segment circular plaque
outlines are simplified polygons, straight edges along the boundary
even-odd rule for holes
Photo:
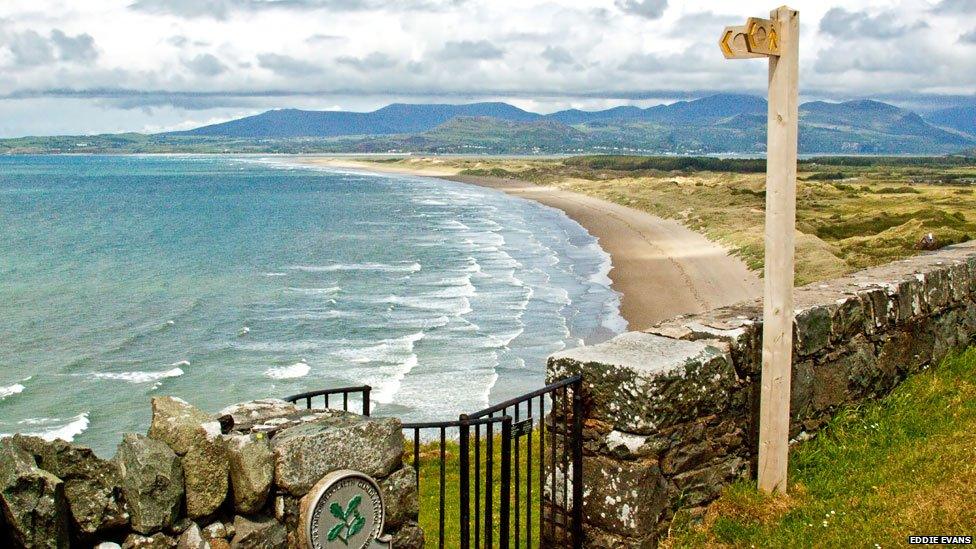
[[[385,518],[385,508],[379,487],[371,477],[357,471],[341,470],[329,474],[322,478],[302,500],[302,532],[307,541],[306,546],[312,549],[323,549],[346,548],[365,549],[371,547],[381,536]]]

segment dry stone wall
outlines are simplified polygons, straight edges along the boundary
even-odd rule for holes
[[[35,437],[15,436],[0,441],[0,547],[59,548],[67,547],[216,549],[237,548],[297,548],[300,499],[326,474],[339,469],[356,469],[376,478],[387,506],[386,530],[397,548],[418,549],[423,546],[423,533],[417,524],[418,500],[413,469],[402,463],[404,444],[400,421],[394,418],[368,418],[342,411],[319,409],[306,410],[280,400],[269,399],[234,405],[212,416],[175,397],[152,398],[152,423],[147,435],[125,434],[112,461],[99,458],[89,449],[62,441],[48,442]]]
[[[601,345],[562,352],[550,357],[547,375],[551,381],[581,372],[584,377],[584,516],[587,547],[653,547],[678,508],[700,508],[716,497],[727,483],[754,474],[761,355],[762,309],[758,300],[667,321],[645,332],[627,333]],[[825,424],[839,407],[888,394],[903,378],[937,363],[952,350],[969,345],[976,333],[976,243],[966,243],[829,281],[796,289],[790,435],[793,440],[808,438]]]

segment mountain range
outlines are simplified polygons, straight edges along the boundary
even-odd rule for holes
[[[61,152],[65,150],[93,152],[401,152],[509,154],[607,152],[650,154],[761,154],[765,148],[767,100],[751,95],[719,94],[692,100],[645,108],[622,106],[599,111],[568,110],[542,115],[499,102],[460,104],[392,104],[372,112],[316,111],[281,109],[185,131],[147,135],[141,134],[0,140],[0,152]],[[815,101],[800,105],[800,152],[808,154],[951,154],[976,147],[976,104],[928,112],[924,115],[879,101],[859,100],[838,103]]]

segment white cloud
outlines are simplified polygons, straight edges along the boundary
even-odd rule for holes
[[[79,118],[67,107],[58,112],[55,105],[89,101],[95,110],[111,111],[110,120],[132,119],[133,130],[147,125],[170,126],[179,111],[194,119],[225,116],[229,112],[285,107],[368,109],[396,100],[461,102],[490,99],[566,106],[584,101],[610,104],[710,91],[762,92],[766,86],[764,61],[725,61],[716,44],[721,27],[768,14],[771,3],[752,0],[718,4],[712,0],[341,0],[111,0],[75,2],[66,10],[62,0],[3,0],[0,11],[0,97],[59,97],[71,89],[73,100],[45,100],[52,119],[74,129]],[[801,85],[804,92],[852,97],[899,93],[976,93],[975,28],[965,13],[976,13],[976,0],[827,0],[801,3]]]

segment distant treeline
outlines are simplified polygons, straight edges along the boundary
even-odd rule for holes
[[[566,165],[598,170],[627,171],[641,171],[646,170],[695,172],[702,171],[741,173],[762,173],[766,171],[766,159],[738,159],[707,157],[645,156],[591,155],[570,158],[565,160]],[[974,159],[958,156],[932,157],[839,157],[820,157],[800,160],[798,164],[812,169],[817,166],[846,167],[905,166],[945,167],[968,166],[974,164]],[[829,180],[847,177],[841,172],[833,172],[810,178]]]
[[[654,157],[632,156],[600,155],[598,156],[584,156],[569,158],[564,162],[568,165],[597,170],[630,171],[655,170],[662,171],[686,171],[690,172],[705,171],[744,173],[761,173],[766,171],[766,159],[729,159],[709,157]]]
[[[971,166],[974,162],[974,157],[956,156],[926,157],[861,156],[838,156],[834,157],[819,157],[800,160],[798,164],[829,166],[865,167],[888,166],[895,167],[899,166],[938,167]]]

